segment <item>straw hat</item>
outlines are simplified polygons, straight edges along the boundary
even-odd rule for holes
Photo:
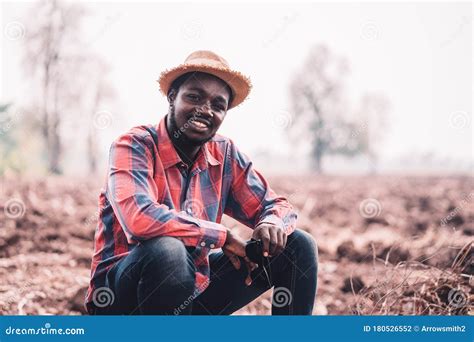
[[[252,87],[250,79],[246,76],[237,71],[231,70],[226,60],[213,52],[202,50],[191,53],[182,64],[174,68],[162,72],[158,81],[159,83],[161,92],[166,96],[173,81],[180,76],[189,72],[201,72],[210,74],[219,78],[228,84],[233,94],[233,100],[228,109],[232,108],[243,102],[248,95]]]

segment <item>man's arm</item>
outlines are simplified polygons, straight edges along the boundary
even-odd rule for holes
[[[258,171],[253,168],[252,163],[248,157],[239,151],[235,145],[231,142],[227,151],[228,163],[230,163],[231,179],[231,187],[228,196],[225,213],[250,227],[254,229],[254,238],[261,238],[264,244],[264,253],[275,255],[282,251],[286,242],[286,237],[292,233],[295,229],[297,216],[290,203],[283,197],[277,195],[270,187],[268,183],[265,179]]]
[[[187,246],[201,246],[209,248],[221,248],[226,241],[227,229],[220,224],[195,218],[190,216],[184,212],[179,212],[163,204],[158,203],[158,190],[153,178],[154,158],[153,141],[148,132],[135,128],[130,132],[118,138],[112,145],[110,151],[107,188],[107,196],[115,214],[129,239],[144,240],[159,236],[170,236],[178,238]]]

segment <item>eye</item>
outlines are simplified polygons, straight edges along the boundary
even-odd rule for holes
[[[224,111],[225,109],[226,108],[222,105],[218,104],[215,104],[211,107],[213,107],[213,109],[220,111]]]
[[[187,97],[189,99],[192,101],[197,102],[195,101],[199,101],[199,96],[194,94],[188,94]]]
[[[211,106],[216,110],[217,110],[221,112],[225,109],[224,108],[223,106]]]

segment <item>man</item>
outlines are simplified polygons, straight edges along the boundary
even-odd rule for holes
[[[272,314],[311,315],[314,303],[317,281],[317,248],[312,236],[295,228],[296,214],[286,199],[275,194],[261,174],[254,169],[248,157],[241,153],[230,139],[216,134],[228,111],[245,100],[251,89],[250,79],[232,70],[224,59],[210,51],[196,51],[187,58],[184,64],[162,73],[159,82],[161,90],[169,101],[169,111],[157,126],[137,126],[112,143],[106,185],[99,197],[100,217],[95,236],[95,251],[92,262],[91,280],[86,300],[87,311],[92,314],[161,314],[226,315],[235,312],[274,286]],[[253,241],[248,243],[257,254],[250,259],[251,248],[236,233],[219,223],[224,213],[253,229]]]

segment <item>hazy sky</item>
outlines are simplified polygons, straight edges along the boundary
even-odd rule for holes
[[[350,66],[347,91],[354,105],[364,92],[373,91],[384,93],[392,104],[383,141],[383,161],[387,163],[403,156],[415,153],[432,152],[441,157],[451,157],[469,162],[473,161],[472,78],[472,4],[438,3],[407,3],[385,4],[364,3],[241,4],[195,3],[84,2],[90,13],[83,28],[90,48],[99,53],[112,66],[111,78],[118,94],[120,117],[104,134],[102,145],[104,152],[113,138],[130,126],[157,122],[167,109],[166,99],[160,95],[156,80],[162,70],[180,64],[192,50],[210,49],[224,56],[233,68],[251,76],[254,87],[250,97],[243,105],[230,111],[219,133],[231,137],[249,156],[262,149],[279,154],[291,152],[291,147],[285,139],[284,128],[274,117],[288,111],[288,85],[293,73],[299,68],[313,44],[325,44],[335,53],[348,59]],[[22,75],[19,60],[21,40],[9,40],[2,37],[2,77],[1,102],[20,100]],[[2,28],[12,21],[18,21],[28,30],[23,14],[28,5],[2,2]]]

